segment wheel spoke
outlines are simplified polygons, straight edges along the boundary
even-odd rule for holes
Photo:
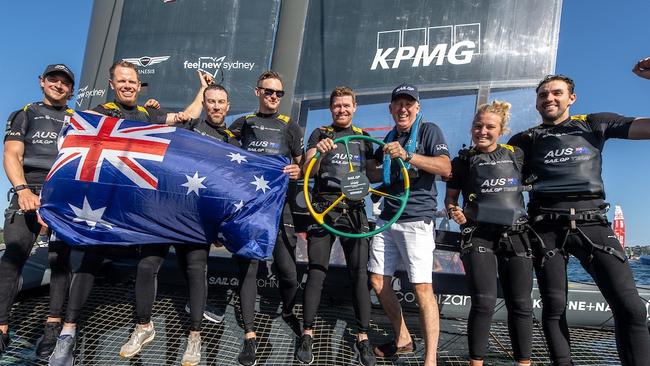
[[[334,202],[321,213],[322,216],[324,216],[337,206],[345,197],[344,193],[343,195],[342,193]]]
[[[349,166],[349,172],[354,172],[354,168],[353,165],[349,148],[349,140],[345,138],[344,142],[347,158]]]
[[[369,192],[386,198],[401,201],[402,199],[402,197],[401,196],[397,196],[377,190],[371,187],[369,190]]]

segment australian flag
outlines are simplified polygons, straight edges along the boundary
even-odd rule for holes
[[[63,241],[75,245],[92,245],[101,244],[124,245],[159,243],[206,243],[221,242],[232,252],[249,258],[264,259],[272,254],[289,178],[281,171],[288,162],[287,157],[258,155],[198,134],[171,126],[150,124],[78,112],[72,116],[59,141],[59,155],[47,177],[41,195],[43,204],[39,211],[44,220]]]

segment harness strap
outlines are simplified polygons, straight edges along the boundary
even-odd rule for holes
[[[538,242],[541,249],[542,249],[543,255],[540,263],[540,267],[544,267],[545,262],[553,257],[559,253],[565,254],[563,249],[565,244],[568,237],[568,230],[565,234],[565,237],[560,246],[552,249],[548,250],[543,240],[539,234],[530,226],[526,224],[529,228],[529,232],[534,235],[534,239]]]
[[[506,230],[501,233],[501,238],[496,249],[489,248],[482,246],[475,246],[472,241],[473,236],[478,226],[471,226],[463,229],[461,233],[461,242],[460,244],[461,254],[465,254],[473,250],[475,250],[480,253],[497,253],[503,251],[512,251],[517,257],[532,258],[532,250],[526,240],[520,240],[516,245],[512,238],[513,235],[523,235],[524,230],[518,231],[514,231]]]
[[[568,222],[571,229],[575,230],[577,226],[576,222],[593,222],[608,223],[606,213],[609,208],[609,204],[603,204],[598,209],[576,210],[575,208],[563,209],[553,209],[538,207],[533,210],[541,213],[539,215],[533,216],[532,220],[535,224],[540,221],[559,221]]]
[[[513,232],[507,231],[502,234],[502,242],[507,241],[506,249],[511,248],[512,252],[514,252],[516,256],[526,258],[532,258],[532,250],[527,240],[521,238],[515,243],[512,239],[512,234],[521,236],[525,236],[524,235],[523,231],[519,232]]]
[[[627,258],[624,253],[622,253],[614,248],[609,246],[602,245],[594,243],[580,228],[576,228],[577,232],[586,240],[588,244],[592,246],[592,248],[612,255],[623,263],[627,261]],[[592,253],[589,258],[589,262],[594,257]]]

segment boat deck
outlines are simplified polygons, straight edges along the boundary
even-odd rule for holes
[[[189,318],[184,309],[186,297],[184,288],[167,286],[160,288],[154,310],[153,320],[157,332],[155,340],[133,359],[125,361],[118,356],[119,348],[127,339],[133,326],[134,296],[132,282],[110,284],[103,280],[94,288],[84,314],[78,337],[76,365],[178,365],[184,351]],[[350,304],[324,295],[317,320],[314,350],[316,357],[313,365],[356,365],[352,344],[354,340],[354,313]],[[208,303],[225,312],[225,319],[220,325],[204,321],[202,365],[237,365],[236,358],[241,346],[243,331],[237,319],[238,300],[231,290],[218,291],[211,287]],[[23,294],[23,299],[15,304],[12,315],[12,344],[0,360],[0,365],[47,365],[47,361],[36,357],[33,351],[36,342],[42,331],[42,323],[47,311],[47,295],[42,291]],[[265,295],[258,299],[258,312],[255,320],[259,338],[258,365],[299,365],[293,358],[296,335],[278,316],[279,298]],[[619,365],[613,331],[605,329],[571,328],[573,357],[576,365]],[[439,344],[439,365],[467,365],[466,320],[443,318],[441,322],[441,336]],[[489,355],[486,364],[508,365],[512,362],[506,324],[496,321],[492,326]],[[408,324],[416,336],[417,352],[394,359],[379,360],[378,365],[422,365],[423,346],[417,313],[407,308],[404,313]],[[373,308],[370,336],[373,343],[378,344],[393,338],[390,324],[380,308]],[[549,361],[541,328],[536,322],[534,331],[533,364],[548,365]],[[297,311],[300,319],[302,308],[299,304]]]

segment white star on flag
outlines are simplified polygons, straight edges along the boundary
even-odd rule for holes
[[[246,157],[242,155],[239,153],[229,153],[231,154],[226,155],[232,159],[229,161],[235,161],[239,164],[241,164],[243,160],[243,162],[248,162]]]
[[[88,201],[87,197],[84,197],[83,207],[81,208],[76,207],[71,204],[68,204],[73,211],[76,217],[73,218],[73,222],[84,222],[93,229],[99,224],[103,225],[107,228],[112,229],[112,226],[107,222],[102,220],[101,218],[106,208],[107,207],[100,208],[93,210],[90,205]]]
[[[199,193],[199,189],[203,188],[207,188],[201,183],[207,178],[205,177],[199,177],[197,172],[196,171],[193,177],[186,175],[187,182],[181,185],[188,188],[187,193],[185,193],[189,195],[192,192],[196,193],[198,197]]]
[[[262,190],[264,194],[265,192],[266,194],[266,189],[271,189],[268,185],[269,181],[266,181],[263,176],[263,175],[258,178],[258,177],[254,175],[255,182],[250,182],[250,184],[256,185],[256,191],[258,190]]]
[[[240,209],[242,208],[244,204],[243,200],[240,200],[240,202],[233,205],[236,207],[236,211],[242,210]]]

